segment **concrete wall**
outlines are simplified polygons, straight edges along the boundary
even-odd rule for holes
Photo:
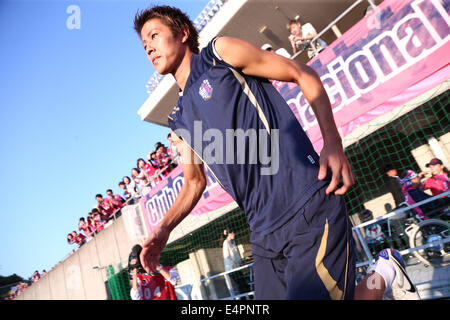
[[[129,253],[131,248],[134,244],[130,239],[125,229],[124,221],[123,217],[119,217],[115,222],[111,224],[92,239],[72,254],[65,260],[57,265],[36,283],[27,288],[27,290],[16,299],[27,300],[100,300],[107,299],[108,295],[105,283],[107,281],[106,272],[104,268],[112,264],[117,272],[118,267],[126,267]]]

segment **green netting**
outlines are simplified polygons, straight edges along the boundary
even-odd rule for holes
[[[107,281],[109,288],[112,301],[113,300],[131,300],[130,293],[131,286],[127,269],[124,269],[115,274],[113,266],[107,266]]]
[[[409,169],[420,172],[419,166],[410,151],[427,144],[431,137],[438,138],[449,132],[450,127],[449,108],[449,93],[446,92],[386,125],[380,124],[380,129],[346,148],[346,154],[351,164],[357,183],[354,188],[347,193],[345,198],[349,214],[360,213],[362,204],[388,192],[384,187],[383,172],[385,165],[389,163],[396,167],[399,173]]]
[[[450,109],[449,92],[447,91],[395,120],[387,124],[379,123],[380,128],[371,134],[346,148],[346,154],[351,164],[357,182],[354,188],[345,195],[345,199],[349,215],[356,215],[360,218],[353,221],[362,221],[369,220],[360,216],[364,209],[363,204],[369,201],[389,192],[385,185],[384,174],[383,170],[386,164],[391,164],[397,169],[399,174],[409,169],[419,173],[421,170],[411,151],[428,144],[430,138],[438,139],[449,132],[450,127],[449,114]],[[403,219],[399,221],[385,221],[379,224],[386,238],[368,245],[374,255],[383,248],[390,247],[400,250],[409,248],[408,239],[404,231],[405,227],[413,221]],[[435,218],[447,219],[447,216],[438,215],[438,211],[442,213],[442,208],[437,208],[433,212]],[[385,213],[392,211],[392,207],[386,204]]]
[[[449,92],[446,92],[421,105],[404,115],[388,123],[380,123],[377,130],[347,147],[346,152],[353,169],[357,182],[356,186],[344,196],[350,216],[358,215],[362,212],[364,203],[374,199],[388,192],[383,179],[383,169],[387,163],[393,164],[400,172],[409,169],[421,171],[411,151],[421,146],[426,145],[431,137],[438,138],[449,132],[450,127],[449,114]],[[191,254],[203,249],[215,249],[220,253],[222,232],[226,228],[234,229],[236,236],[235,241],[237,245],[249,245],[250,232],[245,215],[239,208],[222,216],[178,240],[169,244],[163,251],[161,255],[161,264],[176,267],[179,263],[189,259]],[[391,236],[382,241],[370,245],[373,255],[387,247],[393,247],[397,249],[404,249],[408,247],[407,239],[402,234],[403,225],[393,225],[391,227]],[[128,276],[122,278],[111,271],[112,275],[108,281],[113,299],[129,299],[129,285]],[[239,288],[238,293],[252,290],[251,268],[243,270],[229,275]],[[206,294],[210,299],[227,297],[227,293],[216,288],[223,286],[225,282],[222,276],[221,284],[215,283],[215,295],[206,288]],[[253,258],[250,251],[243,259],[246,264],[252,263]],[[389,234],[386,223],[381,225],[384,234]],[[362,252],[358,252],[358,261],[366,260]],[[215,259],[223,259],[219,253]],[[216,269],[216,274],[225,271]],[[386,213],[392,208],[386,207]],[[214,274],[205,274],[209,277]]]

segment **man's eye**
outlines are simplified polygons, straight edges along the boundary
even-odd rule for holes
[[[156,35],[156,33],[155,33],[151,35],[151,38],[154,39]]]

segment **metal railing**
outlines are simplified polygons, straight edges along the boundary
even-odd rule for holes
[[[351,5],[342,13],[335,19],[331,22],[323,29],[312,39],[309,42],[309,44],[315,43],[323,34],[331,29],[341,20],[353,9],[362,2],[363,2],[367,1],[372,9],[376,9],[376,6],[372,0],[357,0]],[[315,46],[313,45],[307,45],[301,50],[292,55],[291,59],[294,59],[309,47],[311,47],[314,51],[314,56],[318,55],[318,53]]]
[[[253,271],[252,269],[253,263],[251,263],[235,268],[231,270],[222,272],[199,280],[201,286],[202,285],[206,285],[206,282],[223,276],[224,277],[234,272],[249,268],[249,273],[250,281],[249,283],[250,287],[250,291],[248,292],[236,294],[231,294],[233,290],[229,286],[228,282],[226,282],[227,287],[229,291],[230,292],[230,296],[220,299],[223,300],[228,300],[239,299],[239,298],[252,296],[254,295],[253,284]]]
[[[375,260],[372,254],[366,241],[361,232],[361,228],[387,220],[391,219],[411,210],[412,209],[437,200],[441,198],[450,196],[450,191],[434,196],[422,201],[418,202],[413,205],[408,205],[404,207],[399,208],[380,217],[376,218],[370,220],[353,227],[352,230],[356,232],[360,243],[365,254],[367,258],[367,261],[361,262],[356,265],[356,267],[359,267],[373,264]],[[433,241],[424,245],[399,251],[400,255],[405,255],[411,253],[435,246],[439,246],[444,244],[450,242],[450,237],[445,239]]]

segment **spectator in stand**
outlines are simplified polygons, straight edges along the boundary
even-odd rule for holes
[[[130,179],[130,177],[126,176],[124,177],[123,178],[123,182],[125,183],[127,190],[133,199],[134,197],[135,199],[140,197],[138,192],[136,188],[136,184],[135,181]]]
[[[96,232],[97,224],[95,221],[94,216],[95,212],[91,212],[87,217],[87,224],[92,236],[95,236]],[[97,210],[96,208],[92,210]]]
[[[161,172],[164,178],[165,177],[171,172],[172,168],[170,167],[171,159],[167,153],[165,146],[161,143],[159,141],[156,145],[156,157],[159,169],[163,172]]]
[[[127,184],[126,186],[125,182],[121,181],[119,183],[119,188],[123,190],[123,197],[125,200],[126,201],[131,198],[131,194],[129,193],[127,189]]]
[[[88,221],[89,227],[93,235],[97,234],[100,230],[99,230],[101,226],[99,222],[98,223],[99,219],[98,218],[99,214],[98,212],[94,212],[89,218],[88,216]],[[96,217],[97,215],[97,219]]]
[[[107,199],[105,199],[117,209],[119,209],[123,207],[124,205],[125,199],[118,194],[114,195],[113,191],[110,189],[109,188],[106,192],[107,196]]]
[[[73,238],[75,243],[80,247],[86,243],[86,238],[83,234],[79,234],[75,231],[73,231],[72,234],[72,238]]]
[[[103,230],[106,222],[106,219],[105,221],[97,211],[95,214],[94,212],[94,217],[93,219],[95,223],[96,231],[97,233]],[[109,218],[111,219],[115,216],[113,215],[112,214]]]
[[[393,197],[395,202],[395,206],[398,207],[400,204],[405,202],[405,196],[403,193],[402,189],[401,180],[397,171],[397,169],[395,169],[393,165],[389,164],[385,166],[384,171],[385,175],[383,176],[387,190],[391,193]]]
[[[148,181],[145,175],[145,172],[137,168],[133,168],[131,171],[131,177],[134,181],[136,186],[137,191],[142,197],[144,189],[146,186],[148,182]]]
[[[421,183],[417,173],[412,170],[406,170],[403,175],[401,180],[402,186],[402,190],[405,196],[405,199],[408,205],[413,205],[417,203],[430,198],[430,196],[423,191],[423,186]],[[423,219],[428,219],[427,214],[433,213],[435,206],[433,203],[427,203],[414,208],[413,208],[417,213],[418,216]]]
[[[37,270],[33,273],[32,278],[32,282],[35,283],[39,280],[41,276],[40,275],[38,271]]]
[[[275,53],[276,54],[283,56],[290,59],[291,57],[291,56],[285,48],[280,48],[275,51],[271,45],[267,43],[263,45],[262,44],[261,49],[264,50]]]
[[[158,167],[158,165],[156,157],[156,151],[151,151],[153,152],[150,152],[147,158],[150,163],[153,167],[157,169]]]
[[[433,158],[430,162],[426,164],[426,167],[429,168],[429,171],[424,171],[419,174],[420,179],[421,178],[431,173],[431,177],[425,180],[423,184],[423,189],[429,189],[434,197],[435,196],[450,190],[450,181],[448,175],[448,171],[445,167],[440,159]]]
[[[97,194],[95,197],[97,201],[97,207],[96,207],[100,213],[104,216],[108,217],[110,216],[115,212],[117,208],[111,203],[110,202],[105,200],[101,194]]]
[[[83,231],[87,238],[91,238],[92,237],[92,233],[89,227],[88,222],[87,224],[84,217],[79,218],[78,229],[79,231]]]
[[[294,54],[305,49],[307,50],[307,54],[310,59],[314,57],[328,46],[323,40],[319,38],[313,43],[310,41],[317,36],[317,32],[313,26],[309,23],[302,25],[299,21],[294,19],[289,21],[287,28],[290,33],[289,38]]]
[[[171,135],[171,133],[169,133],[167,138],[168,140],[169,145],[167,149],[167,152],[171,159],[172,159],[172,163],[174,164],[173,168],[177,166],[180,163],[181,157],[179,157],[179,153],[178,149],[174,144]]]
[[[153,166],[150,162],[145,162],[144,158],[139,158],[137,161],[137,168],[141,170],[146,175],[147,179],[147,181],[150,181],[150,185],[151,187],[155,186],[158,182],[162,180],[159,176],[159,170]]]
[[[47,273],[48,272],[44,269],[43,268],[41,277],[44,277]]]
[[[67,240],[68,244],[75,244],[75,239],[74,239],[72,234],[70,232],[67,236]]]

